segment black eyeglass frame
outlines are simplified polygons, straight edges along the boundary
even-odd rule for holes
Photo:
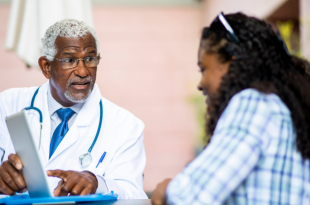
[[[68,68],[64,68],[65,70],[69,69],[76,68],[79,63],[79,61],[83,61],[83,62],[86,67],[93,68],[88,66],[85,64],[85,63],[87,59],[87,58],[91,58],[91,57],[87,57],[83,59],[75,58],[71,58],[77,61],[75,61],[76,63],[77,64],[73,67]],[[47,56],[50,56],[62,63],[65,63],[63,62],[67,59],[71,59],[69,58],[65,58],[59,59],[53,56],[49,55]],[[100,55],[100,53],[98,53],[98,55],[92,57],[95,57],[96,57],[98,61],[98,64],[96,66],[99,64],[100,59],[102,59]],[[94,65],[93,67],[95,67]]]
[[[219,20],[224,27],[230,34],[233,40],[237,43],[241,42],[239,40],[239,39],[230,25],[227,21],[225,17],[224,16],[223,12],[221,12],[217,15],[219,16],[214,20],[218,19],[219,19]]]

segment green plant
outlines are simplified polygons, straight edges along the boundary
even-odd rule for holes
[[[197,95],[191,95],[188,100],[189,102],[192,106],[193,107],[196,120],[196,121],[198,125],[198,130],[195,145],[196,153],[198,154],[206,144],[206,140],[205,123],[205,118],[206,108],[205,97],[201,95],[195,94]]]

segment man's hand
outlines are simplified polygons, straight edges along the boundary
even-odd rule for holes
[[[47,171],[47,173],[49,177],[50,176],[57,177],[62,179],[54,191],[54,196],[67,196],[68,194],[73,195],[82,195],[93,194],[96,192],[98,185],[97,179],[92,173],[86,172],[67,171],[59,170],[51,170]]]
[[[17,156],[16,154],[10,154],[7,161],[4,161],[0,167],[0,193],[8,195],[14,195],[16,191],[17,192],[23,192],[27,191],[25,182],[21,171],[23,167],[23,165],[21,161]]]
[[[166,190],[168,185],[171,180],[172,179],[165,179],[163,182],[159,183],[153,193],[151,200],[153,205],[165,205],[166,203]]]

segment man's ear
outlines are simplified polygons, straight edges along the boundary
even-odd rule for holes
[[[43,74],[47,79],[50,79],[51,77],[51,63],[45,56],[41,56],[38,61],[38,63]]]

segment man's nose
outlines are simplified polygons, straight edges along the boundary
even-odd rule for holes
[[[86,77],[88,75],[88,71],[87,67],[86,67],[84,62],[83,60],[79,60],[78,63],[77,67],[76,68],[74,73],[79,76],[82,77]]]

